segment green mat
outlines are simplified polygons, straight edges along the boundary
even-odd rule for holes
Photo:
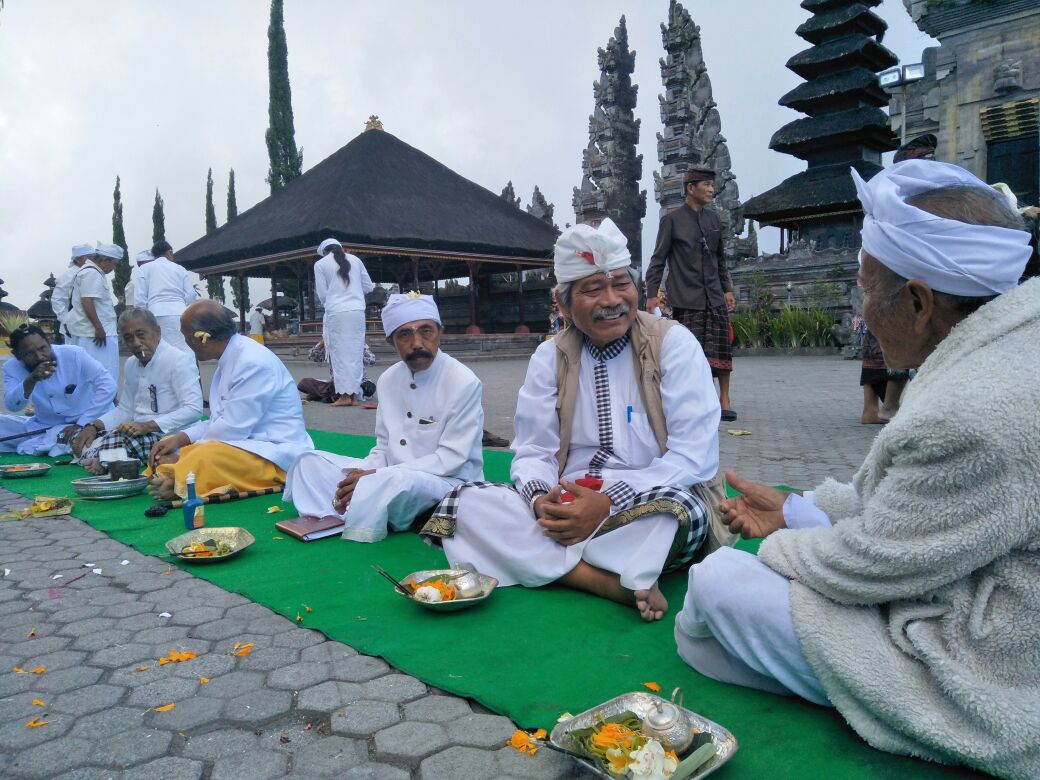
[[[418,569],[444,566],[443,554],[405,533],[372,545],[343,542],[337,538],[303,544],[275,532],[273,523],[294,516],[292,505],[281,504],[283,512],[268,515],[268,507],[280,505],[274,497],[262,497],[206,509],[207,526],[244,526],[258,539],[242,556],[217,565],[185,565],[192,573],[263,604],[288,617],[304,616],[303,624],[369,654],[381,656],[396,667],[440,689],[471,698],[525,727],[550,729],[562,712],[576,713],[653,680],[666,696],[676,686],[683,687],[686,706],[730,728],[742,745],[737,755],[720,773],[719,777],[927,778],[970,773],[872,750],[834,712],[797,700],[725,685],[700,676],[680,660],[674,646],[672,617],[681,606],[686,580],[681,574],[665,578],[660,585],[672,607],[668,618],[652,625],[642,622],[636,610],[559,587],[532,590],[516,587],[498,589],[486,604],[458,613],[430,613],[402,599],[368,565],[375,562],[400,577]],[[112,502],[75,501],[74,515],[148,555],[164,552],[163,542],[183,531],[181,514],[174,510],[161,519],[146,519],[142,513],[152,503],[146,495]],[[71,495],[69,480],[84,475],[80,467],[55,467],[46,477],[2,481],[3,487],[29,495]],[[314,431],[315,446],[349,455],[366,455],[374,439]],[[485,466],[487,479],[506,481],[511,454],[487,451]],[[0,463],[24,462],[35,459],[4,454]]]

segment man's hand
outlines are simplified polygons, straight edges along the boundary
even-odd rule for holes
[[[103,327],[95,327],[93,342],[97,347],[105,347],[107,340],[107,335]]]
[[[742,479],[734,471],[726,471],[726,481],[743,495],[733,499],[727,499],[720,502],[722,519],[733,533],[740,533],[744,539],[766,537],[776,530],[786,527],[782,508],[789,494],[776,489]]]
[[[338,485],[333,500],[333,509],[338,514],[343,514],[350,502],[357,484],[362,477],[375,473],[375,470],[351,469],[346,471],[345,477]]]
[[[190,440],[186,434],[180,432],[166,437],[155,443],[151,449],[149,460],[149,467],[153,472],[162,459],[164,461],[171,459],[175,462],[177,451],[183,446],[190,444]]]
[[[37,365],[27,378],[33,382],[33,384],[47,379],[56,373],[56,362],[52,361],[43,361]]]
[[[646,303],[646,309],[647,313],[654,314],[656,309],[658,309],[660,305],[660,301],[659,297],[655,296],[656,297],[648,297]]]
[[[727,310],[731,312],[735,310],[736,306],[736,300],[734,294],[731,292],[725,292],[724,296],[727,308]]]
[[[553,492],[536,500],[535,511],[538,524],[545,528],[544,535],[561,544],[568,546],[582,542],[589,538],[609,514],[612,504],[611,500],[606,494],[568,482],[564,481],[560,485],[574,496],[574,501],[565,504],[559,502],[559,488],[554,488]],[[555,499],[549,498],[555,494]]]
[[[146,433],[159,431],[158,425],[153,421],[132,421],[123,423],[117,426],[115,431],[129,436],[139,436]]]
[[[81,429],[81,427],[77,424],[70,424],[64,428],[59,433],[56,440],[60,443],[72,444],[72,440]]]
[[[92,425],[88,424],[82,428],[73,440],[71,445],[73,453],[78,457],[97,437],[97,429]]]

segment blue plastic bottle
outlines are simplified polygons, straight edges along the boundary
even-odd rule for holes
[[[194,530],[204,527],[204,509],[205,505],[201,498],[197,498],[195,487],[196,479],[193,472],[189,472],[186,479],[188,497],[183,503],[182,507],[185,526],[186,530]]]

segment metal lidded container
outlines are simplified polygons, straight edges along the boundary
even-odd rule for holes
[[[672,694],[671,701],[655,700],[643,720],[641,731],[645,736],[656,738],[666,750],[671,750],[681,754],[692,744],[694,737],[694,728],[682,707],[682,688],[675,688]],[[679,695],[679,704],[675,704],[676,695]]]

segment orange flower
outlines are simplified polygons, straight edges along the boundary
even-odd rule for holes
[[[295,618],[297,623],[302,623],[304,619],[302,615],[298,613]]]
[[[206,684],[210,682],[210,678],[206,677],[200,677],[198,681],[202,684]]]
[[[13,667],[12,671],[14,672],[12,673],[24,673],[24,669],[20,667]]]
[[[626,749],[630,748],[635,737],[636,733],[622,724],[614,723],[606,723],[593,735],[592,740],[595,745],[599,747],[610,748],[622,748]]]
[[[628,766],[631,761],[629,754],[620,748],[611,748],[606,751],[605,756],[609,764],[609,767],[612,772],[619,775],[624,775]]]
[[[654,682],[644,682],[643,686],[651,691],[655,692],[660,692],[661,687],[658,683]]]
[[[303,605],[302,605],[307,613],[309,613],[313,612],[313,609],[309,606],[305,604]]]
[[[175,703],[170,703],[170,704],[159,706],[152,709],[156,712],[166,712],[171,710],[175,707]]]
[[[231,654],[236,657],[242,657],[250,654],[255,646],[255,643],[236,643]]]
[[[38,674],[36,675],[42,674],[46,671],[46,667],[44,666],[40,666],[36,668],[31,670],[32,675],[33,674]]]
[[[48,722],[38,717],[34,717],[29,721],[25,723],[26,727],[31,728],[37,728],[47,724]]]
[[[187,661],[196,658],[197,654],[193,651],[179,651],[175,649],[171,649],[168,655],[159,659],[158,662],[161,667],[169,663],[177,663]]]
[[[43,707],[47,705],[41,700],[37,698],[34,698],[31,703],[35,706],[38,706]]]
[[[141,667],[137,667],[136,671],[139,672],[144,672],[150,669],[150,667],[148,666],[139,666]]]
[[[533,740],[545,738],[546,734],[545,729],[538,729],[533,734],[520,730],[515,731],[509,740],[507,744],[521,753],[525,753],[532,756],[536,754],[539,748],[538,744]]]

